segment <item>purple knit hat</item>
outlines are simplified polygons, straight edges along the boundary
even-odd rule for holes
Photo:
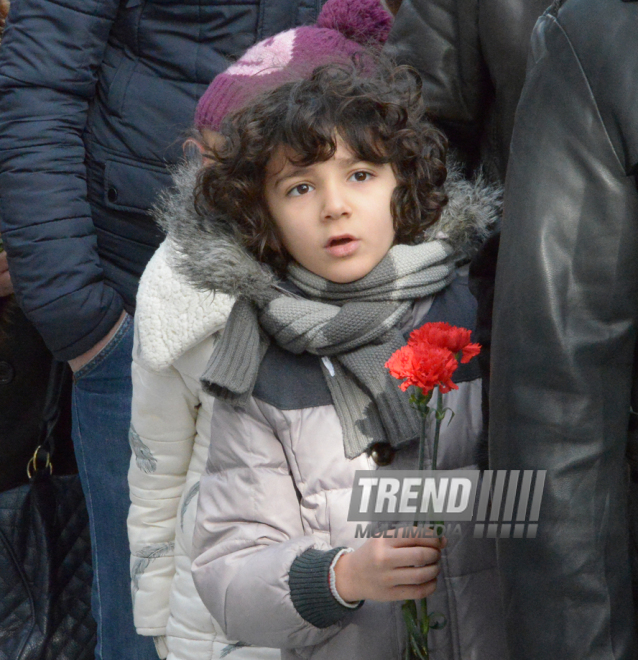
[[[253,46],[236,62],[214,79],[199,101],[195,115],[195,124],[198,129],[218,130],[225,116],[229,113],[242,107],[263,92],[275,88],[284,83],[308,77],[316,67],[326,64],[345,61],[364,48],[380,48],[387,39],[392,23],[391,15],[384,9],[378,0],[329,0],[323,7],[315,26],[305,26],[282,32]]]

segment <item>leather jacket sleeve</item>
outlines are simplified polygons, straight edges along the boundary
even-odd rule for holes
[[[403,0],[385,50],[400,63],[414,66],[421,74],[423,81],[423,90],[429,114],[450,139],[452,144],[465,150],[478,150],[483,118],[491,88],[489,77],[481,52],[478,31],[478,0]]]
[[[638,60],[633,46],[638,25],[638,4],[611,0],[581,0],[547,12],[538,22],[532,38],[528,75],[517,113],[505,193],[503,228],[497,274],[492,359],[490,457],[494,469],[548,469],[537,539],[499,539],[499,557],[511,656],[519,659],[560,658],[564,660],[633,658],[634,646],[634,619],[628,555],[626,450],[638,317],[638,196],[633,173],[636,163],[636,99]]]

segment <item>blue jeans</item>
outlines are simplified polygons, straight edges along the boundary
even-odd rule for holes
[[[78,466],[89,515],[92,546],[93,571],[92,612],[97,624],[98,637],[95,655],[97,660],[158,660],[153,639],[137,635],[133,622],[129,567],[129,547],[126,522],[130,502],[127,475],[131,453],[128,442],[132,393],[131,370],[133,339],[133,319],[128,315],[114,336],[103,349],[74,375],[73,400],[73,438]]]

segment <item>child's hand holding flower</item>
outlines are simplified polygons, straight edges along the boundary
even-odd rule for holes
[[[352,603],[361,600],[388,601],[407,600],[419,600],[432,594],[436,588],[436,579],[440,571],[439,562],[442,550],[447,544],[446,539],[434,536],[419,538],[373,538],[368,540],[359,548],[352,553],[341,555],[335,566],[336,588],[341,598]]]

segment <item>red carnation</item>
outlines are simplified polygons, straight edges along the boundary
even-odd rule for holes
[[[444,322],[434,322],[426,324],[412,332],[408,341],[408,345],[414,346],[428,344],[448,349],[458,357],[462,363],[467,363],[480,352],[480,345],[475,343],[470,343],[471,331],[467,329],[454,326]]]
[[[451,379],[454,372],[457,368],[458,363],[453,353],[448,349],[428,344],[406,345],[394,353],[385,365],[389,370],[391,375],[396,378],[405,381],[398,386],[404,391],[411,386],[419,387],[424,395],[439,385],[442,394],[458,388]]]
[[[417,386],[425,396],[438,385],[441,393],[446,393],[453,389],[458,389],[451,378],[458,366],[458,362],[467,363],[480,352],[480,344],[470,343],[471,331],[442,322],[432,322],[412,331],[407,344],[392,355],[385,365],[392,376],[404,382],[399,385],[404,392],[411,386]]]

